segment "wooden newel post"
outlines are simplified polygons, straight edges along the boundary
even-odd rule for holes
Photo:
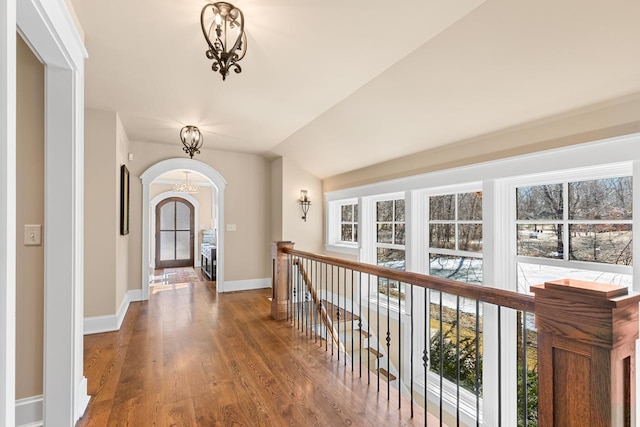
[[[538,411],[539,427],[604,426],[635,426],[635,342],[638,337],[638,305],[640,294],[630,294],[626,288],[613,285],[564,279],[530,287],[535,295],[535,312],[538,331]]]
[[[289,297],[288,293],[287,276],[288,267],[287,264],[287,255],[281,250],[285,248],[293,249],[294,243],[288,241],[284,242],[273,242],[271,248],[273,270],[272,295],[271,315],[273,319],[282,320],[287,318],[287,305]]]

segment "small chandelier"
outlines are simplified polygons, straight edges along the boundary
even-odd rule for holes
[[[203,138],[201,133],[197,127],[189,125],[182,128],[180,132],[180,138],[184,146],[183,149],[184,152],[190,155],[190,158],[193,158],[194,154],[200,154],[200,149],[203,143]]]
[[[189,179],[189,172],[184,170],[185,176],[185,181],[181,183],[175,184],[173,188],[175,192],[178,192],[190,194],[197,194],[199,191],[199,187],[193,184]]]
[[[229,74],[230,67],[238,74],[242,71],[237,62],[243,59],[245,55],[247,46],[246,37],[244,30],[244,16],[241,10],[229,3],[225,2],[207,3],[201,11],[201,26],[203,34],[209,47],[206,53],[207,58],[213,60],[212,70],[220,73],[224,81]],[[214,14],[213,20],[208,29],[206,29],[205,20],[205,14],[209,11]]]

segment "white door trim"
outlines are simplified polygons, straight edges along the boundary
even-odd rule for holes
[[[43,0],[9,0],[4,3],[9,15],[2,22],[1,62],[15,71],[15,30],[19,32],[45,67],[45,213],[44,236],[45,261],[44,294],[44,425],[74,425],[84,411],[89,400],[86,389],[86,379],[83,375],[83,283],[84,103],[84,60],[87,56],[83,43],[64,2]],[[4,212],[2,231],[8,232],[5,242],[15,246],[15,208],[6,206],[15,202],[15,113],[2,112],[8,131],[0,142],[0,154],[5,162],[0,168],[7,167],[2,173],[9,178],[0,190],[0,212]],[[5,387],[0,390],[0,416],[7,426],[15,423],[15,395]],[[15,109],[15,76],[1,71],[2,108]],[[7,294],[15,294],[15,260],[12,255],[0,253],[1,263],[7,267],[6,280]],[[1,343],[7,352],[15,352],[15,337],[9,337]],[[15,329],[15,319],[3,324],[0,334],[6,337],[7,329]],[[0,373],[15,366],[14,361],[1,360]],[[4,384],[13,384],[14,379]]]
[[[142,300],[149,300],[149,280],[151,233],[150,227],[152,214],[150,196],[150,184],[165,173],[176,169],[196,172],[208,178],[216,188],[218,201],[216,205],[216,215],[218,227],[217,233],[217,261],[216,286],[217,292],[224,292],[224,232],[220,228],[224,223],[224,202],[226,181],[220,173],[207,164],[194,159],[180,158],[174,158],[161,161],[148,168],[140,177],[143,185],[142,200],[143,211],[142,216],[142,257],[141,274]]]

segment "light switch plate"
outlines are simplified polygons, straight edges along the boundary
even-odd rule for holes
[[[42,241],[42,225],[24,225],[24,245],[29,246],[37,246],[41,245]]]
[[[226,226],[226,230],[230,232],[232,232],[237,231],[237,227],[236,224],[227,224]]]

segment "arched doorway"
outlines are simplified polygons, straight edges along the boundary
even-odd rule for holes
[[[141,176],[143,188],[142,243],[142,299],[146,301],[149,297],[149,270],[154,261],[151,257],[153,237],[156,233],[151,229],[151,225],[155,218],[155,213],[152,209],[152,202],[150,198],[150,187],[153,182],[165,173],[176,170],[189,171],[202,175],[212,183],[216,190],[217,195],[216,212],[215,217],[219,228],[224,226],[224,198],[226,182],[223,176],[212,167],[197,160],[182,158],[175,158],[158,162],[147,169]],[[224,292],[224,233],[221,229],[217,231],[217,259],[216,288],[218,292]]]
[[[185,199],[178,197],[170,197],[156,205],[155,214],[156,219],[155,236],[156,247],[155,256],[155,268],[194,267],[194,244],[195,237],[194,214],[195,210],[193,205]]]

